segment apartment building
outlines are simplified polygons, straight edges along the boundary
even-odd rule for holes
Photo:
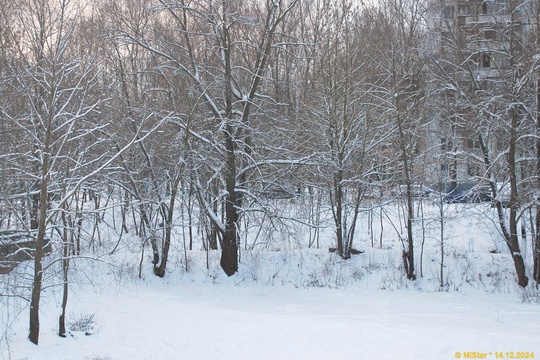
[[[527,126],[526,122],[533,120],[530,110],[536,108],[536,81],[520,84],[521,78],[538,78],[538,75],[524,76],[535,69],[535,64],[538,60],[538,40],[536,31],[539,17],[537,0],[433,0],[430,5],[431,20],[428,25],[433,36],[430,51],[434,62],[432,87],[436,94],[432,114],[433,120],[433,143],[439,143],[438,156],[433,167],[433,172],[448,190],[463,183],[479,183],[495,174],[496,181],[504,181],[504,164],[495,161],[496,155],[506,150],[508,134],[505,125],[509,111],[518,111],[523,119],[523,127]],[[490,171],[486,168],[485,157],[486,151],[494,160]],[[431,182],[435,180],[432,174]]]

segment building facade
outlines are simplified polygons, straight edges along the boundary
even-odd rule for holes
[[[516,130],[523,134],[535,132],[536,114],[538,109],[536,80],[538,76],[538,1],[520,0],[495,0],[489,1],[467,0],[433,0],[430,7],[431,18],[429,26],[432,37],[430,52],[433,60],[431,90],[435,95],[431,115],[434,120],[432,144],[438,143],[437,156],[432,173],[431,182],[440,182],[447,190],[463,184],[480,184],[488,179],[503,183],[506,179],[504,153],[508,151],[512,118],[519,119]],[[532,150],[525,140],[517,144],[518,157],[526,158]],[[528,168],[525,160],[520,166]]]

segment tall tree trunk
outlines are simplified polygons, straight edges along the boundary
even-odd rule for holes
[[[406,218],[407,240],[407,248],[403,252],[404,267],[408,280],[415,280],[416,278],[414,259],[413,224],[414,216],[414,211],[411,179],[409,159],[407,152],[407,146],[401,117],[398,112],[397,118],[397,122],[400,140],[400,147],[406,185],[407,219]]]
[[[504,238],[514,262],[519,286],[526,287],[528,283],[524,261],[520,251],[517,232],[517,207],[519,206],[517,195],[517,186],[515,154],[517,138],[517,110],[513,108],[511,116],[512,128],[510,132],[510,145],[507,160],[510,176],[510,211],[508,228],[505,222],[503,205],[500,200],[493,202],[497,212],[499,225]],[[487,145],[480,133],[479,140],[484,162],[486,167],[491,173],[490,179],[494,178],[493,173],[493,166],[489,157]],[[498,190],[495,181],[489,180],[493,198],[498,200]]]
[[[516,159],[517,131],[519,120],[518,109],[514,106],[511,111],[511,123],[510,140],[508,158],[508,163],[510,178],[510,195],[509,236],[506,240],[515,265],[516,273],[518,277],[518,285],[522,287],[526,287],[528,283],[524,261],[521,252],[518,237],[518,225],[517,216],[519,205],[517,182],[518,182],[517,175]]]
[[[70,254],[69,248],[70,250],[70,243],[65,241],[63,248],[62,270],[63,276],[63,293],[61,307],[62,311],[59,320],[59,330],[58,335],[61,337],[65,337],[66,331],[65,319],[68,297],[69,291],[68,276],[70,259],[69,258]]]
[[[343,173],[340,168],[335,176],[334,181],[335,205],[335,215],[334,213],[336,231],[337,243],[337,251],[340,256],[345,257],[343,240],[344,236],[343,225],[343,187],[342,189]]]
[[[237,272],[238,268],[237,222],[238,218],[236,183],[236,166],[234,141],[232,137],[232,127],[228,126],[226,143],[227,151],[227,158],[226,188],[227,192],[225,204],[225,231],[222,246],[222,251],[220,264],[225,273],[230,277]]]
[[[40,323],[39,317],[40,307],[40,300],[42,288],[43,272],[42,261],[44,254],[44,241],[46,229],[47,203],[48,187],[49,165],[49,148],[47,145],[43,153],[43,164],[40,190],[39,203],[38,231],[35,243],[34,272],[30,305],[29,332],[29,340],[33,343],[37,345],[39,341]],[[46,136],[46,141],[48,140],[49,132]]]
[[[165,274],[167,264],[171,241],[171,235],[174,212],[174,209],[177,192],[181,176],[177,174],[177,178],[173,181],[170,201],[169,206],[167,212],[167,216],[165,222],[165,238],[162,251],[161,262],[158,267],[154,269],[156,276],[163,277]]]
[[[537,288],[540,283],[540,197],[536,199],[536,214],[535,221],[536,233],[536,237],[533,244],[533,257],[534,261],[533,272],[533,276],[536,282]],[[537,165],[536,173],[537,179],[537,185],[540,189],[540,77],[537,81],[537,108],[536,131],[537,138],[536,143],[536,147]],[[538,40],[540,43],[540,38]]]
[[[66,328],[65,317],[69,290],[68,281],[69,261],[69,257],[71,253],[71,247],[74,241],[74,232],[75,234],[74,222],[70,219],[69,224],[66,218],[66,215],[68,208],[66,201],[63,205],[63,210],[61,216],[63,230],[62,228],[62,260],[63,290],[61,307],[62,311],[59,317],[59,322],[58,335],[61,337],[66,337]],[[77,207],[78,205],[78,200],[76,196],[75,201]],[[80,230],[80,224],[78,224],[78,230]],[[75,216],[78,217],[77,210]],[[66,193],[65,188],[63,193]]]

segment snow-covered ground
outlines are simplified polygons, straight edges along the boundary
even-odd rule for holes
[[[138,278],[139,248],[133,245],[134,239],[126,238],[114,256],[102,256],[97,260],[73,259],[67,321],[72,329],[67,339],[56,336],[62,292],[55,275],[48,278],[42,301],[40,345],[36,346],[27,341],[28,325],[27,301],[16,297],[0,297],[1,317],[0,359],[27,360],[264,359],[448,359],[481,357],[492,358],[525,355],[540,357],[540,314],[539,295],[531,287],[522,291],[515,283],[512,263],[492,223],[478,221],[490,208],[480,208],[449,207],[446,216],[444,286],[440,287],[440,245],[435,217],[416,229],[418,238],[423,231],[425,242],[422,257],[422,276],[415,281],[406,280],[401,267],[401,244],[397,235],[386,227],[382,248],[378,245],[379,232],[369,236],[362,218],[360,222],[357,247],[366,252],[345,261],[325,249],[306,249],[288,238],[289,246],[274,246],[261,237],[249,251],[241,251],[240,272],[228,279],[219,268],[219,251],[207,253],[198,249],[184,253],[178,241],[172,252],[167,275],[162,279],[152,276],[148,262],[144,264],[142,280]],[[18,294],[16,283],[25,283],[28,270],[23,266],[10,275],[11,290]],[[331,229],[322,240],[330,244]],[[420,264],[420,243],[417,244],[417,263]],[[2,278],[4,289],[8,280]],[[371,248],[371,236],[376,240]]]
[[[187,275],[178,268],[162,280],[146,274],[144,281],[131,277],[127,268],[102,273],[98,265],[88,265],[85,275],[96,274],[95,286],[79,277],[72,288],[67,321],[73,325],[92,316],[88,329],[92,335],[86,337],[83,331],[73,331],[65,340],[56,335],[61,293],[58,289],[47,292],[42,311],[42,333],[39,347],[27,341],[27,309],[18,309],[22,302],[12,300],[12,310],[22,311],[11,325],[9,339],[3,338],[3,359],[55,360],[212,359],[455,359],[455,352],[534,352],[540,356],[538,333],[540,321],[540,305],[523,302],[519,290],[498,292],[487,291],[474,285],[465,285],[458,291],[429,291],[422,280],[412,283],[396,278],[388,279],[383,264],[375,266],[373,253],[369,252],[358,256],[341,269],[343,278],[357,272],[358,280],[340,287],[336,285],[340,271],[332,271],[341,261],[333,255],[307,250],[300,253],[289,254],[281,270],[285,274],[275,276],[279,283],[270,283],[262,270],[254,277],[253,262],[262,261],[261,269],[274,269],[268,273],[278,273],[276,264],[283,261],[282,254],[272,263],[272,254],[253,256],[244,254],[246,262],[238,275],[228,278],[221,274],[217,265],[217,254],[213,254],[211,270],[205,273],[203,257],[193,255],[192,270]],[[294,273],[295,260],[303,262],[312,271]],[[283,283],[286,277],[295,278],[296,284]],[[326,262],[317,267],[316,263],[323,258]]]
[[[55,335],[57,310],[43,313],[41,344],[37,347],[25,340],[27,329],[19,325],[11,343],[11,359],[53,360],[66,359],[72,360],[197,359],[454,359],[456,352],[533,352],[540,357],[540,344],[538,337],[540,310],[538,305],[521,303],[512,295],[496,295],[483,293],[467,294],[455,292],[420,293],[416,291],[400,290],[393,291],[354,289],[301,288],[274,286],[239,286],[231,279],[217,285],[179,284],[134,284],[116,293],[79,293],[70,306],[77,316],[95,315],[96,329],[91,337],[77,331],[64,340]]]

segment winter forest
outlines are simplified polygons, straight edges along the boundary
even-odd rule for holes
[[[181,0],[0,0],[0,353],[2,359],[60,359],[139,359],[226,358],[265,358],[406,358],[390,349],[414,347],[417,359],[480,356],[472,350],[509,358],[512,351],[532,359],[540,311],[540,9],[538,0]],[[295,318],[290,337],[307,330],[299,325],[327,311],[321,326],[333,336],[300,341],[295,352],[273,353],[291,338],[261,345],[253,333],[262,311],[271,314],[279,304]],[[467,334],[454,346],[444,342],[431,354],[426,347],[437,320],[423,324],[402,316],[402,306],[415,314],[429,313],[451,323],[451,314],[462,314],[464,322],[481,320],[479,331],[498,328],[490,340]],[[118,313],[131,312],[134,318],[149,311],[161,311],[145,318],[148,336],[156,353],[116,352],[111,322],[124,322]],[[163,349],[160,342],[170,332],[191,333],[189,350]],[[349,352],[345,343],[366,346],[355,332],[366,320],[372,327],[370,353]],[[217,333],[185,323],[187,314],[171,314],[182,307],[199,315],[191,321],[221,328]],[[416,331],[425,336],[424,342],[407,337],[390,347],[381,340],[389,330],[397,338]],[[255,344],[233,349],[224,334],[237,331]],[[389,328],[378,327],[380,302],[390,303]],[[498,320],[475,318],[492,305]],[[328,340],[333,356],[313,349]],[[438,338],[463,331],[457,322]],[[260,299],[254,289],[272,297]],[[178,315],[174,324],[164,320]],[[284,301],[295,303],[293,312]]]

